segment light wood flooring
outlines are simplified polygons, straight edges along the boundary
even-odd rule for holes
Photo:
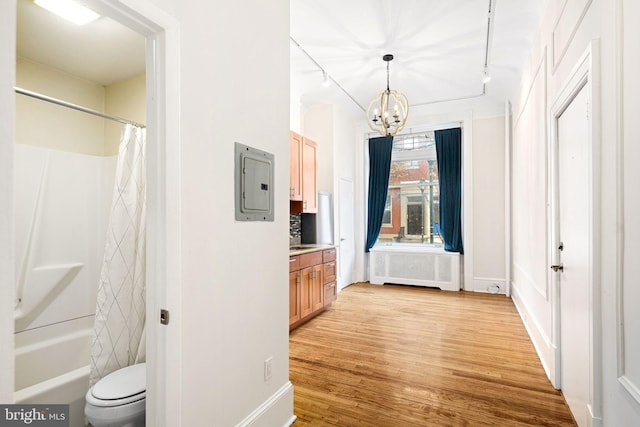
[[[505,296],[462,292],[450,292],[405,286],[383,286],[358,283],[343,290],[331,309],[290,333],[290,379],[294,386],[294,413],[298,418],[292,426],[365,426],[369,427],[416,426],[576,426],[561,393],[553,388],[546,376],[512,301]]]

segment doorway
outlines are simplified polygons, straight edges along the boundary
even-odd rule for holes
[[[145,53],[148,148],[147,178],[148,182],[147,196],[149,203],[148,246],[154,249],[147,252],[147,281],[155,285],[147,287],[147,311],[150,319],[156,319],[159,308],[165,308],[171,312],[172,325],[164,326],[149,320],[147,328],[147,422],[153,426],[179,425],[179,338],[180,334],[179,277],[179,188],[177,184],[179,175],[179,111],[175,106],[179,105],[179,42],[177,22],[163,11],[145,1],[126,6],[116,0],[88,0],[83,2],[102,15],[110,18],[138,33],[146,39]],[[1,199],[10,201],[7,205],[8,217],[2,216],[3,225],[11,227],[13,206],[12,197],[13,178],[8,176],[7,184],[0,188]],[[0,283],[11,283],[19,275],[15,271],[14,260],[10,259],[0,270]],[[3,170],[14,170],[13,149],[3,142],[2,152],[9,154],[0,160]],[[3,298],[0,313],[2,319],[13,319],[13,298]],[[16,1],[0,8],[11,12],[5,16],[9,22],[16,19]],[[10,88],[5,87],[0,96],[1,105],[12,105],[14,97],[6,98]],[[3,239],[1,253],[11,254],[14,241]],[[5,346],[1,352],[1,360],[14,359],[13,349]],[[16,40],[9,32],[15,29],[14,20],[1,31],[10,40]],[[11,396],[12,389],[2,386],[0,392],[4,395]],[[10,81],[2,76],[3,85]],[[172,360],[174,364],[170,367],[167,360]],[[15,131],[10,131],[8,135],[15,135]],[[7,123],[13,129],[14,123]],[[11,145],[15,142],[8,138]]]
[[[556,374],[554,385],[561,390],[579,427],[592,425],[600,410],[598,393],[600,346],[600,338],[597,332],[599,306],[598,265],[597,253],[598,247],[597,227],[598,205],[598,192],[595,184],[598,180],[597,149],[599,145],[597,129],[597,110],[592,107],[598,100],[594,90],[597,84],[593,63],[598,59],[595,43],[580,60],[564,89],[552,109],[551,165],[550,178],[552,199],[551,248],[551,282],[555,290],[554,294],[556,347]]]

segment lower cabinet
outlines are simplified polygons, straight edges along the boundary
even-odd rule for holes
[[[318,310],[323,309],[323,301],[324,301],[322,284],[322,265],[318,265],[306,268],[302,270],[302,277],[301,306],[300,310],[301,318],[304,318]]]
[[[327,249],[290,257],[290,278],[289,282],[290,298],[290,315],[289,319],[290,329],[294,328],[320,313],[336,299],[335,264],[335,249]]]
[[[300,271],[290,272],[289,284],[290,300],[290,306],[289,304],[290,312],[289,323],[290,325],[296,322],[301,319],[301,303],[302,275]]]

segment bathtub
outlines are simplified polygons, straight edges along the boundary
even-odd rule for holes
[[[15,403],[54,404],[69,404],[70,427],[83,427],[85,423],[84,413],[85,395],[89,387],[90,355],[91,342],[93,338],[93,329],[83,324],[92,324],[93,318],[89,322],[76,319],[70,325],[58,324],[16,334],[15,367]],[[82,329],[76,329],[79,323]]]

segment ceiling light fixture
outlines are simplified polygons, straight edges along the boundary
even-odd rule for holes
[[[385,54],[382,59],[387,63],[387,89],[371,101],[367,110],[367,123],[372,130],[386,136],[394,135],[403,128],[406,122],[408,113],[408,103],[405,95],[389,88],[389,63],[394,57],[390,54]]]
[[[100,15],[84,6],[72,0],[35,0],[35,4],[55,14],[80,26],[98,19]]]

